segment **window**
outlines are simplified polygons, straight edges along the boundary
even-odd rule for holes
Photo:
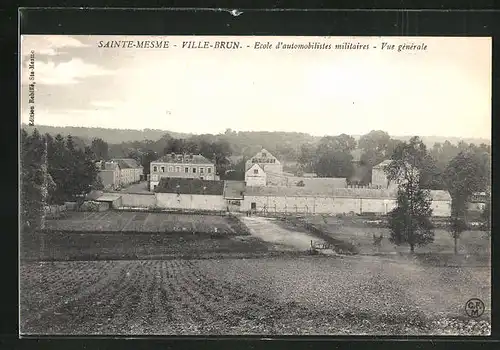
[[[266,153],[262,153],[262,157],[266,158],[265,157],[267,156]]]
[[[189,173],[189,168],[187,167],[185,167],[185,173]]]
[[[251,204],[251,209],[254,210],[256,209],[256,204],[257,203],[253,202]]]
[[[210,174],[212,169],[211,168],[207,168],[207,173]]]
[[[254,169],[254,174],[258,174],[258,169]]]
[[[175,169],[175,170],[178,174],[180,172],[180,168],[178,165]]]
[[[196,173],[196,168],[192,168],[193,173]]]
[[[158,171],[158,167],[157,166],[153,166],[153,172],[157,172]]]
[[[202,175],[200,178],[202,181],[204,179]]]
[[[204,172],[204,168],[200,168],[200,174],[203,174]]]
[[[168,169],[169,172],[173,172],[173,166],[169,166]]]
[[[162,173],[165,172],[165,167],[163,166],[162,165],[161,170]]]
[[[153,188],[155,191],[157,187],[157,185],[154,185]]]

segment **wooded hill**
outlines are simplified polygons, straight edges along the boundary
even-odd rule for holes
[[[116,144],[147,140],[156,141],[162,138],[165,134],[169,134],[172,138],[188,138],[196,134],[174,132],[166,130],[152,129],[145,129],[141,130],[129,129],[92,128],[82,127],[59,127],[43,125],[36,125],[34,128],[23,123],[22,128],[31,134],[35,127],[42,134],[48,133],[53,136],[60,134],[63,136],[71,135],[83,141],[86,145],[90,145],[93,138],[100,138],[109,144]],[[275,149],[281,145],[286,144],[293,148],[297,148],[304,143],[315,142],[319,141],[322,137],[296,132],[280,132],[252,131],[236,132],[229,129],[225,132],[217,135],[205,134],[205,138],[217,139],[224,138],[232,145],[234,155],[242,154],[245,149],[249,147],[258,151],[260,147]],[[478,145],[482,143],[491,144],[491,140],[478,138],[464,138],[437,136],[418,136],[430,149],[436,142],[443,143],[447,140],[452,144],[456,144],[461,141],[468,143],[473,143]],[[412,136],[401,136],[391,135],[391,138],[403,141],[408,141]],[[351,135],[355,140],[359,140],[362,135]]]

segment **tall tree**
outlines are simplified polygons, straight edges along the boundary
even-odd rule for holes
[[[452,198],[452,202],[450,224],[450,230],[455,243],[455,253],[457,250],[457,242],[461,234],[467,228],[467,208],[470,198],[473,193],[486,190],[487,185],[489,181],[488,171],[484,166],[481,155],[469,149],[469,150],[459,152],[449,163],[445,171],[444,176],[448,190]]]
[[[390,241],[397,245],[409,244],[411,253],[414,252],[415,246],[424,245],[433,242],[434,238],[434,233],[432,224],[430,218],[432,214],[431,203],[431,199],[429,191],[421,188],[420,184],[420,171],[427,155],[426,148],[422,141],[417,137],[412,137],[408,143],[404,142],[397,146],[392,156],[392,162],[386,166],[385,171],[389,180],[398,184],[397,207],[389,213],[389,225],[391,232]]]
[[[108,153],[109,149],[108,145],[105,141],[100,138],[94,138],[91,145],[91,149],[95,156],[96,160],[108,160],[109,158]]]
[[[144,170],[144,174],[146,175],[150,174],[150,165],[151,163],[159,158],[157,153],[151,150],[149,150],[142,154],[141,159],[141,163],[139,163],[143,166]]]

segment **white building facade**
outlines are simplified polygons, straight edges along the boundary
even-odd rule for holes
[[[163,177],[170,178],[182,178],[208,180],[217,180],[217,177],[215,173],[216,168],[214,163],[201,155],[170,154],[150,163],[150,191],[153,191]]]

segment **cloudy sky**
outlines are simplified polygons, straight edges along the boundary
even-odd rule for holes
[[[491,40],[487,38],[357,38],[195,37],[23,36],[21,46],[22,55],[21,86],[21,122],[28,123],[28,64],[30,50],[35,51],[35,124],[63,126],[88,126],[139,129],[147,128],[196,133],[219,133],[228,128],[239,131],[254,130],[307,132],[314,135],[363,134],[375,129],[382,129],[393,135],[449,136],[491,138]],[[253,46],[255,41],[276,43],[282,41],[289,43],[323,42],[334,45],[347,41],[378,46],[369,50],[254,50],[245,46]],[[170,40],[170,49],[98,48],[98,42],[110,40]],[[244,48],[238,50],[182,49],[182,42],[189,40],[225,40],[239,40]],[[384,51],[380,49],[382,41],[397,45],[404,43],[427,43],[427,50],[411,52]]]

